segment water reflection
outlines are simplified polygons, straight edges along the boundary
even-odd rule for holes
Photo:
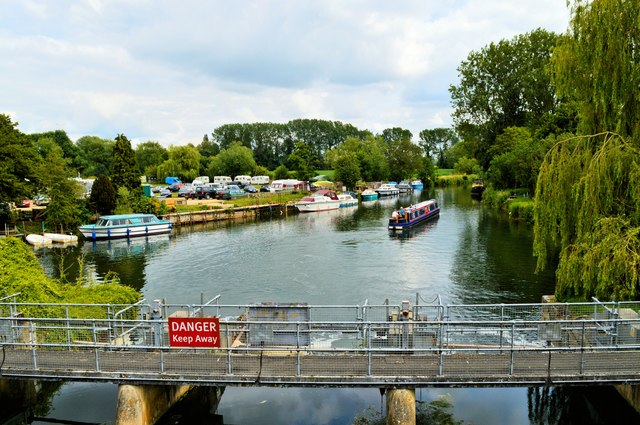
[[[574,387],[541,387],[529,388],[527,392],[529,422],[533,425],[572,425],[593,424],[638,423],[639,415],[611,386],[576,386]]]

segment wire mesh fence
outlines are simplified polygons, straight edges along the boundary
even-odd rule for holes
[[[12,299],[0,300],[0,341],[3,359],[0,370],[4,376],[61,379],[79,379],[217,383],[232,384],[373,385],[389,383],[452,385],[463,383],[503,384],[525,382],[640,382],[640,303],[536,304],[456,305],[420,304],[403,301],[399,303],[317,306],[300,303],[264,303],[245,305],[224,305],[216,298],[193,305],[176,305],[158,301],[124,306],[106,305],[47,305],[21,304]],[[170,323],[180,318],[215,318],[216,346],[176,346]]]

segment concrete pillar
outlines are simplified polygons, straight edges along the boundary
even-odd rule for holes
[[[116,412],[116,425],[152,425],[160,419],[170,408],[190,391],[193,387],[189,385],[180,385],[176,386],[166,385],[146,385],[140,386],[119,384]],[[224,388],[216,388],[217,402],[222,394]]]
[[[388,425],[416,425],[416,414],[415,389],[399,388],[388,388],[386,391],[386,404],[387,408],[386,423]]]
[[[619,384],[613,386],[621,396],[640,414],[640,385],[626,384]]]

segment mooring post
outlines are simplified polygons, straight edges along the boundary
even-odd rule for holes
[[[386,404],[387,408],[386,423],[388,425],[416,425],[416,419],[415,388],[386,388]]]

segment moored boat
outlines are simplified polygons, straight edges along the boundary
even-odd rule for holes
[[[38,234],[29,234],[25,236],[25,240],[31,245],[36,247],[51,246],[53,242],[52,240],[42,235]]]
[[[362,201],[373,201],[378,199],[378,193],[373,190],[369,188],[368,188],[361,192],[361,195]]]
[[[393,184],[387,183],[388,184],[383,184],[375,190],[378,193],[379,197],[388,196],[394,196],[399,194],[399,189],[395,186],[397,185]]]
[[[414,191],[415,190],[423,190],[424,185],[423,184],[422,180],[418,179],[415,179],[411,181],[411,185]]]
[[[483,179],[477,179],[473,181],[471,188],[471,196],[474,197],[481,197],[483,192],[485,189]]]
[[[78,237],[75,235],[70,234],[50,233],[43,233],[44,237],[53,240],[51,241],[55,243],[70,244],[74,244],[78,242]]]
[[[356,206],[358,205],[358,200],[357,195],[351,192],[345,192],[338,195],[338,199],[340,200],[340,208]]]
[[[340,200],[335,192],[330,190],[318,190],[310,196],[304,197],[294,204],[300,212],[314,212],[340,209]]]
[[[388,228],[391,230],[401,230],[436,217],[440,214],[440,209],[438,203],[435,199],[429,199],[431,200],[424,201],[406,208],[401,208],[399,212],[394,210],[394,213],[388,222]]]
[[[122,215],[111,215],[101,216],[95,224],[84,225],[79,227],[80,231],[85,238],[89,240],[101,240],[136,237],[171,233],[172,225],[170,221],[161,219],[152,214],[124,214]]]
[[[413,191],[413,189],[409,181],[404,180],[399,183],[398,183],[397,187],[400,193],[409,193]]]

